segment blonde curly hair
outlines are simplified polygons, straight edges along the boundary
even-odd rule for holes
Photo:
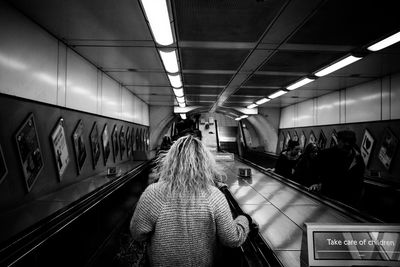
[[[174,143],[166,154],[161,155],[157,160],[157,166],[155,172],[156,179],[166,184],[166,194],[169,196],[178,197],[187,196],[195,198],[204,192],[209,192],[210,186],[214,186],[216,182],[220,182],[224,179],[224,175],[217,166],[213,155],[208,150],[200,140],[191,135],[188,135],[180,138]]]

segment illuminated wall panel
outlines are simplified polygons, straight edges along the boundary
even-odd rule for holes
[[[381,120],[381,84],[380,79],[353,87],[346,90],[346,123],[357,122]]]
[[[339,112],[340,105],[339,100],[339,91],[322,96],[317,99],[316,116],[317,121],[317,125],[336,124],[340,123]]]
[[[313,121],[314,111],[313,99],[312,99],[297,104],[297,115],[295,119],[296,123],[296,127],[300,127],[313,125],[314,119]]]
[[[282,109],[281,112],[280,128],[290,128],[295,127],[294,120],[295,122],[295,105],[291,105]]]
[[[57,60],[58,56],[57,47],[57,40],[27,19],[4,4],[0,2],[0,92],[47,103],[56,104],[57,100]]]
[[[102,96],[101,100],[102,104],[102,115],[121,119],[121,90],[119,85],[114,81],[106,75],[102,75]]]
[[[391,93],[390,98],[391,102],[390,103],[391,115],[390,119],[400,119],[400,74],[398,74],[393,76],[392,75],[391,84]]]
[[[68,49],[67,58],[67,73],[66,96],[66,105],[67,107],[93,113],[97,113],[97,70],[94,66],[90,64],[84,59],[73,51]]]

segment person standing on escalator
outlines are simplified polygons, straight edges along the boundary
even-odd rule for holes
[[[231,247],[238,247],[245,241],[250,231],[251,217],[240,215],[234,220],[224,194],[215,185],[215,177],[219,177],[215,161],[213,157],[200,140],[191,135],[187,135],[178,139],[171,147],[165,156],[161,158],[157,170],[158,182],[150,185],[145,190],[139,200],[130,224],[130,229],[134,240],[148,242],[148,257],[151,266],[213,266],[217,258],[219,244]]]

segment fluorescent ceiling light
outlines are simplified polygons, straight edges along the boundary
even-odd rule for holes
[[[186,118],[187,118],[185,113],[181,113],[180,116],[184,121]]]
[[[183,97],[184,95],[183,88],[173,88],[174,93],[176,97]]]
[[[241,120],[241,118],[239,117],[234,119],[237,121]]]
[[[242,119],[249,117],[247,116],[249,115],[243,115],[239,118]]]
[[[267,98],[263,98],[255,102],[257,105],[260,105],[265,103],[271,100]]]
[[[185,98],[183,97],[176,97],[178,103],[185,103]]]
[[[392,35],[370,46],[367,49],[371,51],[378,51],[387,47],[391,45],[400,41],[400,32],[397,33]]]
[[[166,0],[141,0],[143,7],[150,25],[150,27],[156,42],[159,44],[164,46],[173,44],[174,40],[173,38],[171,26],[170,19],[166,2]]]
[[[181,78],[179,74],[178,75],[174,75],[168,74],[167,75],[172,86],[172,87],[177,88],[183,87],[182,86]]]
[[[269,96],[267,96],[271,99],[277,98],[278,97],[282,95],[287,93],[286,91],[280,90],[274,93]]]
[[[315,76],[321,77],[331,73],[348,65],[361,59],[363,57],[356,57],[351,55],[321,70],[314,74],[317,75]]]
[[[172,73],[177,73],[179,70],[176,52],[176,50],[171,50],[173,51],[166,52],[159,50],[159,52],[165,68],[167,72]]]
[[[298,88],[315,80],[316,79],[304,78],[303,79],[285,88],[289,90],[293,90]]]
[[[187,106],[186,105],[185,103],[178,103],[179,107],[183,108]]]
[[[252,103],[254,104],[252,104],[246,107],[249,109],[251,109],[256,107],[259,105]]]

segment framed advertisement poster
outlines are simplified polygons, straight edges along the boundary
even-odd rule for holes
[[[386,128],[383,138],[382,144],[379,151],[378,156],[378,157],[387,170],[389,170],[393,158],[396,152],[398,144],[398,140],[396,136],[393,134],[389,128]]]
[[[20,160],[22,167],[25,180],[26,187],[29,193],[32,188],[38,177],[43,167],[43,162],[42,155],[37,133],[35,120],[33,114],[31,113],[21,126],[17,132],[15,136],[16,142]]]
[[[327,139],[322,129],[321,128],[320,132],[317,145],[320,149],[324,149],[326,145]]]
[[[374,140],[372,136],[368,130],[366,128],[364,134],[363,139],[361,145],[361,155],[364,161],[366,167],[368,164],[368,163],[373,146],[374,142]]]
[[[57,123],[52,132],[50,137],[55,159],[58,172],[59,180],[61,181],[64,173],[70,161],[69,154],[64,127],[64,119],[60,118]]]
[[[92,157],[93,169],[95,169],[98,161],[100,157],[100,147],[99,134],[97,124],[97,122],[94,122],[92,129],[89,136],[91,148]]]
[[[283,132],[280,133],[279,142],[279,152],[282,152],[284,148],[284,141],[285,137],[283,133]]]
[[[308,143],[316,143],[317,139],[316,141],[316,137],[313,131],[311,130],[309,137]]]
[[[5,178],[8,172],[4,156],[1,145],[0,146],[0,185]]]
[[[131,130],[128,126],[126,134],[126,142],[127,154],[127,158],[130,159],[132,155],[132,146],[131,142],[132,144],[131,134]]]
[[[299,137],[298,136],[297,131],[293,131],[293,135],[292,140],[297,141],[299,141]]]
[[[113,158],[114,162],[116,162],[118,155],[119,150],[118,133],[117,125],[114,125],[114,127],[111,135],[111,139],[113,147]]]
[[[74,144],[75,156],[77,164],[78,174],[80,174],[82,168],[85,162],[87,154],[86,149],[84,138],[84,128],[83,121],[79,120],[75,129],[72,136],[73,144]]]
[[[122,161],[123,157],[123,156],[125,152],[126,146],[126,141],[125,132],[123,126],[121,126],[119,136],[120,153],[120,157]]]
[[[290,131],[286,132],[284,146],[284,150],[286,150],[288,146],[288,144],[291,139],[290,132],[288,132]]]
[[[104,166],[106,166],[107,162],[108,159],[111,151],[110,146],[110,140],[108,131],[108,127],[106,123],[105,125],[102,132],[102,140],[103,156]]]
[[[131,134],[132,144],[131,142],[132,146],[132,153],[137,150],[136,147],[136,143],[137,129],[136,132],[134,128],[132,128]]]
[[[299,139],[299,142],[301,149],[304,149],[306,144],[306,137],[304,131],[302,131]]]
[[[338,143],[336,130],[333,130],[331,134],[331,138],[329,147],[331,148],[337,145]]]

